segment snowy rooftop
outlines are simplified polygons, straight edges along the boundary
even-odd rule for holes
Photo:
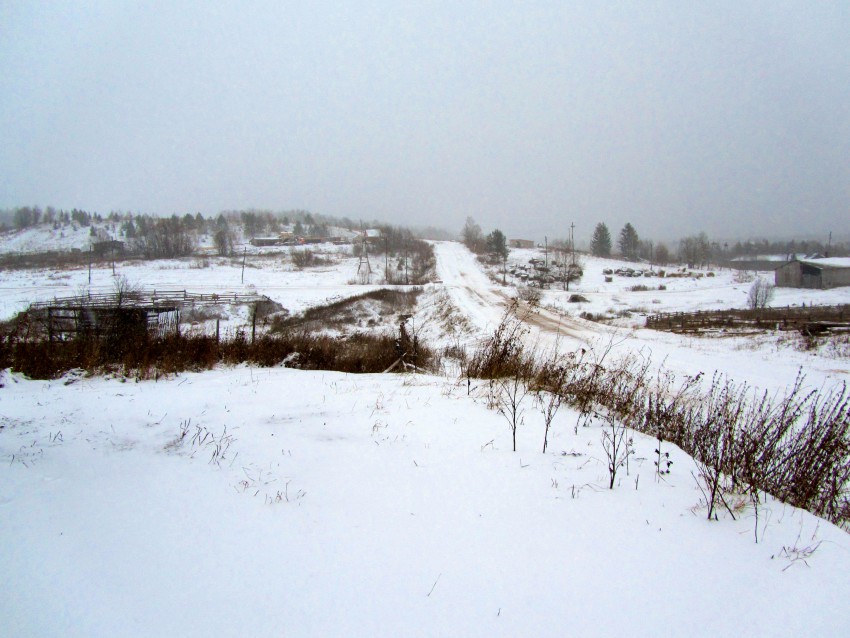
[[[832,258],[810,259],[799,260],[805,263],[821,267],[834,268],[850,268],[850,258],[845,257],[843,258]]]

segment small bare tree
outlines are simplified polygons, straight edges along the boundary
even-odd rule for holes
[[[219,256],[230,256],[233,252],[234,238],[232,233],[229,228],[225,227],[216,231],[213,238],[216,250]]]
[[[627,464],[629,456],[633,454],[633,440],[627,437],[627,431],[625,425],[617,419],[615,415],[609,412],[603,415],[597,414],[605,423],[602,435],[602,444],[607,460],[609,476],[609,489],[613,489],[617,472],[620,467]]]
[[[511,430],[512,435],[513,451],[516,452],[516,436],[518,427],[524,422],[522,416],[524,412],[523,403],[530,391],[528,383],[528,369],[524,366],[517,366],[509,376],[490,380],[490,402],[507,421]]]
[[[115,304],[119,308],[130,300],[135,300],[139,298],[141,293],[141,289],[137,284],[133,283],[124,275],[120,275],[113,280]]]
[[[544,430],[543,453],[547,452],[548,436],[553,419],[561,406],[568,398],[567,390],[580,365],[576,360],[576,353],[571,353],[564,357],[559,356],[557,346],[551,356],[542,366],[538,372],[536,377],[534,390],[536,403],[544,418]]]
[[[750,288],[748,295],[748,304],[750,309],[755,310],[766,308],[773,299],[775,288],[774,284],[762,278],[757,278]]]

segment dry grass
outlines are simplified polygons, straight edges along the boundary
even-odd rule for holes
[[[586,425],[594,412],[658,439],[676,444],[696,460],[699,470],[697,478],[705,499],[709,519],[724,507],[734,518],[740,495],[746,496],[757,508],[760,494],[766,493],[843,526],[850,524],[850,393],[845,382],[831,388],[808,389],[802,374],[784,396],[773,396],[715,373],[707,387],[699,375],[678,380],[672,372],[663,370],[652,376],[650,361],[633,355],[603,364],[608,350],[594,358],[571,355],[539,363],[522,344],[525,326],[514,304],[485,345],[470,356],[467,375],[498,382],[508,381],[512,389],[520,382],[534,391],[559,392],[562,400],[580,413],[576,427]],[[555,384],[552,371],[558,372]],[[515,390],[509,397],[520,396]],[[519,413],[512,404],[512,414]]]

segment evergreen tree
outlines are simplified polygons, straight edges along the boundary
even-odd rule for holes
[[[594,231],[591,241],[591,251],[594,256],[601,257],[608,257],[611,253],[611,246],[612,246],[610,233],[606,224],[602,223],[598,223]]]
[[[620,233],[618,244],[621,254],[627,259],[632,260],[636,260],[638,256],[639,242],[639,238],[637,232],[630,223],[626,223]]]
[[[498,255],[501,259],[505,259],[507,257],[508,253],[507,243],[505,235],[498,229],[496,229],[489,234],[486,239],[487,248],[488,252]]]

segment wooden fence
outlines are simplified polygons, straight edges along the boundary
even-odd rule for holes
[[[141,307],[146,308],[175,307],[180,308],[228,304],[247,304],[272,302],[266,295],[243,294],[227,292],[206,294],[190,293],[185,290],[153,290],[147,291],[116,292],[101,294],[91,294],[62,298],[55,298],[51,301],[37,302],[30,305],[31,310],[44,309],[51,307],[99,307],[103,308],[120,307]]]
[[[229,304],[253,305],[252,320],[252,341],[256,325],[257,308],[263,304],[273,303],[267,296],[254,294],[224,293],[200,294],[179,290],[156,290],[144,292],[134,291],[103,294],[92,294],[63,298],[56,298],[51,301],[31,303],[27,315],[42,326],[50,341],[73,339],[81,335],[88,335],[96,338],[111,337],[123,338],[135,332],[146,332],[154,335],[179,334],[180,314],[182,310],[199,307]]]
[[[807,333],[820,332],[826,330],[843,330],[850,329],[850,305],[812,306],[789,306],[776,308],[750,309],[736,309],[655,314],[646,317],[646,328],[676,332],[693,332],[752,329],[757,330],[796,330]]]

